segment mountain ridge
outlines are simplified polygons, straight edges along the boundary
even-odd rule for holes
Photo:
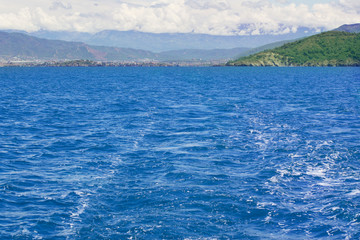
[[[357,24],[345,24],[341,26],[340,27],[333,30],[334,31],[346,32],[351,33],[360,33],[360,23],[355,23]]]
[[[106,61],[142,60],[143,59],[158,57],[153,53],[148,51],[123,48],[106,47],[98,46],[93,46],[80,42],[70,42],[58,40],[50,40],[38,38],[21,33],[13,32],[15,33],[0,32],[0,57],[3,61],[26,60],[69,60],[82,59]]]
[[[329,31],[296,41],[270,50],[266,50],[259,53],[237,59],[238,60],[230,61],[225,65],[230,66],[360,66],[360,33],[351,33],[343,31]]]
[[[5,61],[59,61],[76,60],[81,59],[95,61],[139,61],[137,62],[151,61],[221,61],[225,62],[249,50],[248,48],[220,49],[209,50],[189,49],[183,49],[175,51],[170,51],[158,53],[139,49],[123,48],[89,45],[82,42],[73,42],[58,40],[52,40],[44,39],[32,36],[19,32],[0,32],[0,60]]]
[[[89,33],[74,32],[62,31],[58,32],[54,31],[45,31],[45,30],[29,33],[28,34],[32,36],[53,40],[78,41],[91,45],[97,45],[124,48],[140,49],[157,53],[169,51],[188,49],[213,50],[214,49],[229,49],[241,47],[251,48],[258,47],[275,42],[300,38],[312,35],[316,33],[310,29],[304,28],[299,28],[298,32],[279,35],[258,35],[242,36],[238,35],[230,36],[226,36],[191,33],[151,33],[132,31],[104,30],[93,34]]]
[[[296,62],[296,56],[287,55],[282,49],[290,49],[289,46],[294,46],[314,37],[325,36],[329,37],[330,33],[336,34],[343,37],[347,34],[357,33],[360,29],[360,24],[351,24],[349,25],[344,25],[332,31],[319,34],[305,38],[275,42],[260,47],[254,48],[239,47],[228,49],[184,49],[155,52],[140,49],[124,48],[96,45],[92,45],[79,41],[68,41],[44,39],[28,35],[18,31],[8,32],[0,32],[0,60],[5,61],[27,60],[28,61],[62,61],[83,59],[84,60],[109,62],[124,61],[136,61],[140,62],[149,61],[156,61],[160,62],[173,61],[195,61],[199,62],[206,61],[229,61],[227,65],[279,66],[326,65],[340,65],[357,64],[356,59],[353,61],[343,59],[339,62],[335,61],[337,59],[322,59],[323,63],[316,63],[313,61],[304,61]],[[320,51],[318,43],[307,46],[307,55],[313,51]],[[101,31],[98,35],[108,36],[109,33],[113,33],[117,37],[118,31]],[[166,39],[170,42],[172,37],[180,35],[177,32],[172,34],[162,34],[171,38]],[[86,33],[82,33],[74,32],[83,37],[88,37],[93,35]],[[300,50],[296,52],[298,57],[303,55]],[[229,60],[237,58],[242,56],[241,60],[230,61]],[[140,37],[145,33],[140,33],[132,32]],[[197,38],[201,35],[196,34]],[[340,42],[339,46],[344,43]],[[276,49],[268,50],[272,48]]]

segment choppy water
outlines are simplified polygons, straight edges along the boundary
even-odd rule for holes
[[[0,239],[315,239],[360,239],[360,68],[1,68],[0,73]]]

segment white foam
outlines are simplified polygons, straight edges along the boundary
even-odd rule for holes
[[[279,172],[282,178],[283,177],[285,176],[283,175],[291,175],[289,171],[285,170],[277,170],[277,172]]]
[[[280,175],[280,177],[284,177],[285,175],[290,176],[298,176],[302,175],[302,173],[298,171],[297,171],[294,169],[288,170],[284,169],[280,170],[282,169],[277,169],[277,171]]]
[[[279,181],[277,177],[275,176],[274,176],[269,179],[269,180],[274,183],[278,183]]]
[[[85,195],[85,193],[81,191],[75,190],[75,192],[74,190],[75,194],[79,195],[77,196],[81,196]]]
[[[328,182],[320,182],[322,183],[318,183],[318,185],[326,187],[330,187],[334,185]]]
[[[324,181],[319,183],[318,184],[318,185],[326,187],[331,187],[341,184],[338,180],[333,179],[329,178],[324,178]]]
[[[338,152],[334,152],[336,153],[332,153],[330,156],[332,160],[333,158],[335,160],[339,158],[340,157],[340,153]]]
[[[268,215],[265,219],[265,222],[268,223],[270,222],[271,218],[272,217]]]
[[[83,202],[81,206],[79,207],[77,211],[71,214],[71,218],[75,218],[80,216],[78,215],[82,215],[80,214],[84,213],[85,210],[88,206],[87,202]]]
[[[329,140],[331,141],[324,141],[318,144],[317,144],[315,149],[318,150],[324,146],[329,146],[333,144],[333,141]]]
[[[294,159],[295,158],[299,158],[303,157],[303,155],[299,155],[296,153],[294,154],[292,153],[288,155],[290,158]]]
[[[312,175],[310,176],[325,178],[326,170],[322,168],[309,168],[306,173],[308,175]]]
[[[278,205],[272,202],[258,202],[257,205],[258,208],[263,208],[267,206],[276,206]]]
[[[360,189],[356,189],[347,194],[349,196],[353,196],[360,195]]]
[[[252,135],[254,133],[261,134],[261,132],[257,130],[251,129],[249,130]]]

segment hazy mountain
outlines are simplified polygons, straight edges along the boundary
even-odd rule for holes
[[[21,33],[16,33],[0,32],[0,59],[7,61],[22,60],[63,60],[84,59],[102,61],[109,61],[140,60],[157,58],[157,55],[149,51],[121,48],[92,46],[79,42],[71,42],[56,40],[50,40],[34,37]]]
[[[234,66],[360,66],[360,34],[336,31],[330,31],[306,38],[295,42],[289,43],[274,49],[265,51],[227,63],[227,65]]]
[[[126,48],[109,47],[89,45],[81,42],[72,42],[57,40],[49,40],[31,36],[17,32],[0,32],[0,60],[5,61],[10,61],[23,60],[32,61],[71,60],[82,59],[98,61],[143,61],[147,60],[164,61],[221,61],[225,62],[249,50],[248,48],[225,49],[205,50],[200,50],[192,49],[171,51],[159,53],[154,53],[149,51]]]
[[[32,36],[14,31],[16,32],[0,32],[0,60],[5,61],[26,60],[33,61],[38,60],[43,61],[56,60],[54,61],[83,59],[97,61],[135,61],[139,62],[144,61],[194,61],[198,62],[207,61],[217,61],[224,62],[242,56],[246,56],[267,49],[283,45],[289,41],[282,41],[273,43],[253,49],[242,47],[227,49],[182,49],[167,51],[156,53],[150,51],[127,48],[91,45],[81,42],[73,42],[58,40],[52,40],[44,39]],[[168,42],[173,43],[179,47],[187,41],[196,39],[200,42],[201,38],[204,40],[203,48],[207,42],[209,47],[212,43],[209,41],[212,39],[217,43],[237,37],[212,36],[208,35],[176,34],[148,34],[159,38],[161,43]],[[70,39],[75,36],[80,39],[86,39],[93,35],[87,33],[69,32],[49,32],[43,31],[39,33],[56,38],[60,37]],[[138,42],[143,41],[144,33],[134,32],[127,36],[134,34],[139,38],[134,37],[133,42]],[[106,39],[106,36],[113,35],[109,32],[104,31],[95,35]],[[114,40],[118,37],[118,32],[114,31]],[[180,39],[173,38],[180,35]],[[112,41],[111,37],[107,40]],[[223,47],[222,45],[217,45]]]
[[[339,31],[353,33],[360,33],[360,24],[358,23],[359,24],[355,24],[343,25],[333,31]]]
[[[227,61],[233,59],[238,56],[243,55],[244,53],[249,51],[249,48],[235,48],[233,49],[215,49],[211,50],[193,49],[188,49],[168,51],[163,52],[159,53],[159,60],[166,61],[205,61],[220,60]]]
[[[53,31],[41,30],[36,32],[26,33],[29,35],[45,39],[54,40],[73,41],[86,43],[93,35],[94,34],[84,32],[64,31]],[[104,45],[106,44],[101,44]]]
[[[141,49],[149,51],[158,52],[187,49],[201,49],[205,50],[216,49],[229,49],[241,47],[252,48],[275,42],[286,40],[295,39],[315,34],[315,32],[310,29],[304,28],[299,28],[298,32],[279,35],[264,35],[242,36],[220,36],[203,34],[187,33],[148,33],[133,31],[125,31],[107,30],[92,34],[88,33],[70,32],[62,31],[64,32],[41,31],[30,33],[30,35],[43,38],[50,39],[72,41],[78,41],[93,45],[108,46],[126,48]]]

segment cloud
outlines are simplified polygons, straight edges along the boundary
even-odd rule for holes
[[[72,7],[70,3],[65,4],[59,1],[54,1],[50,7],[49,6],[49,10],[53,10],[64,9],[68,10],[72,9]]]
[[[67,30],[72,31],[95,32],[106,29],[127,30],[133,30],[158,33],[163,32],[189,32],[224,35],[282,34],[296,31],[300,27],[332,29],[346,23],[360,22],[360,2],[356,0],[340,0],[329,3],[316,4],[310,5],[290,3],[290,0],[277,0],[272,2],[268,0],[158,0],[104,0],[100,1],[92,0],[71,2],[55,1],[48,5],[41,0],[33,0],[31,5],[24,7],[20,3],[24,0],[13,0],[15,4],[5,9],[7,5],[3,4],[4,8],[0,13],[0,29],[16,29],[30,31],[34,31],[42,29],[51,30]]]
[[[33,22],[32,14],[29,8],[24,8],[19,11],[20,12],[14,13],[6,13],[0,14],[0,28],[3,29],[14,29],[32,31],[38,30],[38,28]]]
[[[273,5],[268,1],[262,1],[259,0],[255,1],[244,1],[240,4],[245,8],[256,9],[262,9],[271,7]]]
[[[339,3],[342,7],[348,10],[352,10],[358,12],[356,13],[360,13],[360,1],[358,0],[340,0]]]
[[[276,2],[283,4],[287,4],[290,2],[287,0],[276,0]]]
[[[230,8],[228,1],[224,0],[187,0],[185,3],[185,4],[194,9],[203,9],[201,10],[207,9],[211,9],[211,8],[219,10],[226,10]]]

